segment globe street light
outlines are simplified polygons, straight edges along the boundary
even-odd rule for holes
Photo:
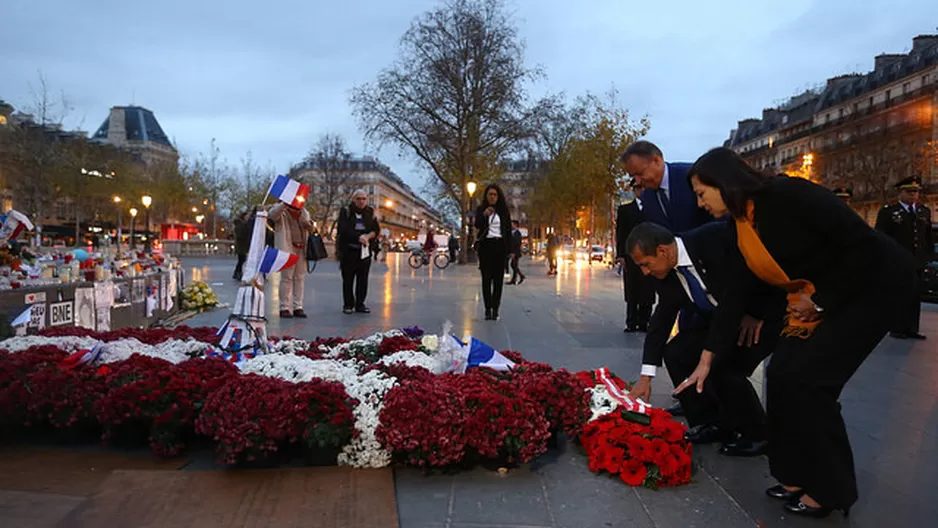
[[[134,231],[135,225],[135,219],[138,213],[138,209],[131,207],[129,211],[131,218],[131,226],[129,246],[131,248],[131,252],[135,252],[135,244],[134,239],[135,235]]]
[[[149,211],[152,203],[152,197],[148,195],[142,195],[141,202],[145,208],[145,219],[146,233],[144,241],[145,241],[145,246],[144,248],[146,253],[150,253],[152,249],[152,243],[150,235],[150,215]]]
[[[468,195],[467,216],[473,215],[472,204],[473,195],[477,187],[477,183],[471,180],[466,183],[466,188]],[[474,261],[473,252],[471,251],[473,243],[472,238],[472,225],[470,224],[467,228],[467,235],[466,233],[467,244],[465,249],[467,261],[471,262]]]

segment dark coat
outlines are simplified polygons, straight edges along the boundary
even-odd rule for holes
[[[509,247],[509,252],[514,254],[519,257],[522,255],[523,238],[520,230],[517,229],[512,231],[510,249]]]
[[[675,271],[671,271],[666,278],[657,282],[658,303],[650,321],[643,352],[643,364],[661,366],[665,348],[678,313],[686,309],[694,314],[692,328],[706,329],[705,348],[717,355],[723,354],[735,347],[739,332],[739,326],[752,293],[756,288],[757,280],[748,269],[737,247],[734,225],[722,221],[710,223],[680,235],[689,256],[702,280],[704,287],[717,302],[717,308],[710,312],[705,312],[699,309],[685,291]]]
[[[349,207],[344,207],[340,211],[337,223],[337,243],[336,250],[340,253],[350,249],[360,249],[361,246],[358,240],[359,236],[372,232],[376,235],[372,240],[373,244],[377,242],[377,236],[380,232],[380,227],[372,207],[366,206],[362,212],[365,231],[356,231],[355,226],[355,215],[351,213]]]
[[[753,197],[755,209],[755,226],[762,242],[777,263],[791,279],[807,279],[815,285],[814,302],[828,312],[835,310],[878,285],[891,282],[884,279],[891,274],[898,276],[904,273],[912,274],[915,264],[908,251],[904,251],[895,241],[872,228],[846,204],[827,189],[804,179],[780,176],[772,179]]]
[[[685,163],[668,163],[669,208],[666,215],[658,201],[657,190],[645,189],[642,194],[644,219],[669,228],[672,232],[679,233],[693,229],[713,220],[705,210],[698,208],[696,197],[687,179],[687,174],[692,165]]]
[[[934,255],[934,243],[931,222],[931,212],[926,206],[917,205],[915,213],[906,210],[899,202],[884,206],[879,212],[876,223],[876,229],[894,239],[915,256],[920,266],[924,266]]]
[[[483,203],[475,210],[475,226],[478,230],[478,242],[486,239],[489,227],[489,217],[485,216],[484,211],[488,206]],[[505,245],[505,251],[507,254],[511,238],[511,230],[512,226],[509,212],[506,210],[500,213],[496,212],[499,215],[501,223],[501,232],[502,236],[501,240]]]
[[[255,215],[249,212],[243,214],[238,216],[234,221],[235,242],[234,247],[235,253],[239,255],[246,255],[249,251],[253,230]]]
[[[626,301],[639,305],[650,305],[654,303],[655,290],[654,281],[651,277],[644,276],[640,269],[634,262],[625,247],[626,241],[632,230],[645,219],[643,212],[639,207],[637,200],[618,206],[616,224],[616,257],[624,259],[625,291]]]

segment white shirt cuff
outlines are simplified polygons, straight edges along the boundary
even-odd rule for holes
[[[641,370],[641,376],[647,376],[654,377],[656,376],[657,368],[655,365],[643,364]]]

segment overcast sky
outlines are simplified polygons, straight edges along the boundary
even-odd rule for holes
[[[135,104],[150,108],[184,156],[207,152],[214,136],[223,156],[235,165],[249,150],[260,163],[270,162],[281,172],[300,159],[322,132],[341,133],[356,154],[367,149],[348,106],[349,88],[372,79],[396,57],[398,40],[414,18],[437,3],[432,0],[371,0],[321,1],[167,0],[142,4],[123,0],[4,0],[0,25],[0,98],[22,109],[32,103],[31,91],[41,70],[53,92],[65,92],[73,108],[65,119],[65,127],[96,131],[112,106]],[[874,54],[905,52],[916,34],[938,32],[938,0],[794,0],[770,2],[755,0],[661,0],[642,2],[631,0],[513,0],[508,3],[527,47],[527,63],[542,66],[548,78],[529,89],[534,96],[563,91],[570,99],[587,91],[602,92],[615,84],[625,105],[635,117],[648,115],[652,126],[649,138],[663,148],[667,159],[692,161],[709,147],[720,145],[739,119],[761,115],[761,110],[837,74],[871,70]],[[382,160],[416,188],[420,188],[425,174],[393,149],[380,152]]]

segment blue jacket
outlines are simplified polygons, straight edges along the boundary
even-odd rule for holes
[[[659,202],[657,190],[645,189],[642,194],[643,210],[646,220],[666,227],[675,233],[685,232],[712,221],[712,217],[703,209],[698,208],[696,197],[687,179],[687,174],[692,165],[688,163],[666,163],[668,170],[669,205],[667,214],[663,211]]]

